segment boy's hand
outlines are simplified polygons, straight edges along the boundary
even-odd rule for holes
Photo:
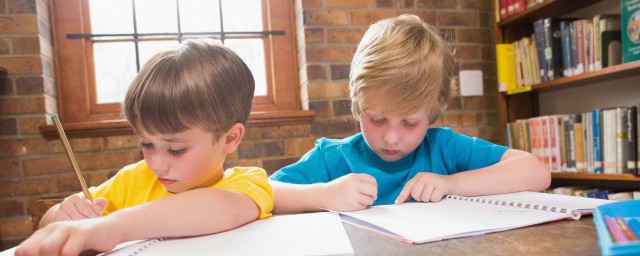
[[[20,244],[15,251],[15,255],[78,255],[83,252],[89,250],[94,250],[100,252],[109,251],[122,241],[123,237],[123,233],[118,231],[119,227],[115,220],[106,217],[104,218],[96,218],[74,221],[63,221],[53,223],[37,231],[31,236]]]
[[[84,197],[81,193],[77,193],[79,194],[74,194],[68,197],[60,204],[58,209],[54,216],[54,221],[71,220],[76,220],[99,217],[107,206],[107,201],[103,198],[98,198],[94,199],[93,203],[89,200]]]
[[[377,182],[375,178],[368,174],[349,174],[325,184],[323,192],[324,204],[323,204],[326,209],[337,211],[352,211],[364,209],[368,206],[373,204],[377,197]]]
[[[417,174],[410,180],[406,184],[395,201],[396,204],[401,204],[407,201],[411,198],[415,199],[416,201],[427,202],[437,202],[441,201],[443,197],[451,192],[454,186],[451,176],[441,175],[428,172],[422,172]]]

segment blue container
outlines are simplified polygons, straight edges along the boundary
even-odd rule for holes
[[[603,255],[640,255],[640,241],[636,241],[624,243],[617,243],[613,242],[604,220],[604,216],[617,217],[621,217],[626,220],[630,218],[635,218],[640,220],[640,200],[626,200],[628,201],[623,201],[604,205],[597,207],[593,214],[594,218],[593,218],[597,231],[600,249]]]

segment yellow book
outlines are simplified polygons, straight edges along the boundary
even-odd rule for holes
[[[496,57],[497,67],[498,83],[501,88],[506,88],[507,92],[516,90],[515,59],[514,52],[514,48],[512,44],[496,44]]]

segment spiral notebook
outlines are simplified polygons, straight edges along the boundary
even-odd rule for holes
[[[400,205],[389,205],[375,206],[364,210],[352,212],[340,212],[340,216],[344,222],[408,243],[423,243],[453,238],[471,236],[519,228],[562,219],[579,219],[582,215],[592,213],[596,207],[613,201],[534,192],[519,192],[513,193],[487,196],[471,197],[466,197],[451,195],[437,203],[407,203]]]
[[[133,241],[121,244],[112,251],[101,255],[250,255],[353,255],[354,252],[340,219],[336,213],[322,212],[316,213],[289,215],[277,215],[265,220],[260,220],[230,231],[211,235],[183,238],[160,238],[141,241]]]

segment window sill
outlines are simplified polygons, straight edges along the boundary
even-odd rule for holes
[[[91,137],[98,137],[124,135],[132,135],[133,131],[128,122],[124,119],[119,120],[97,121],[74,123],[65,123],[63,124],[66,135],[70,138]],[[288,110],[286,111],[274,111],[252,112],[249,119],[248,127],[261,127],[306,124],[310,124],[316,113],[312,110]],[[58,138],[57,131],[53,125],[39,126],[42,136],[48,139],[54,139]]]

